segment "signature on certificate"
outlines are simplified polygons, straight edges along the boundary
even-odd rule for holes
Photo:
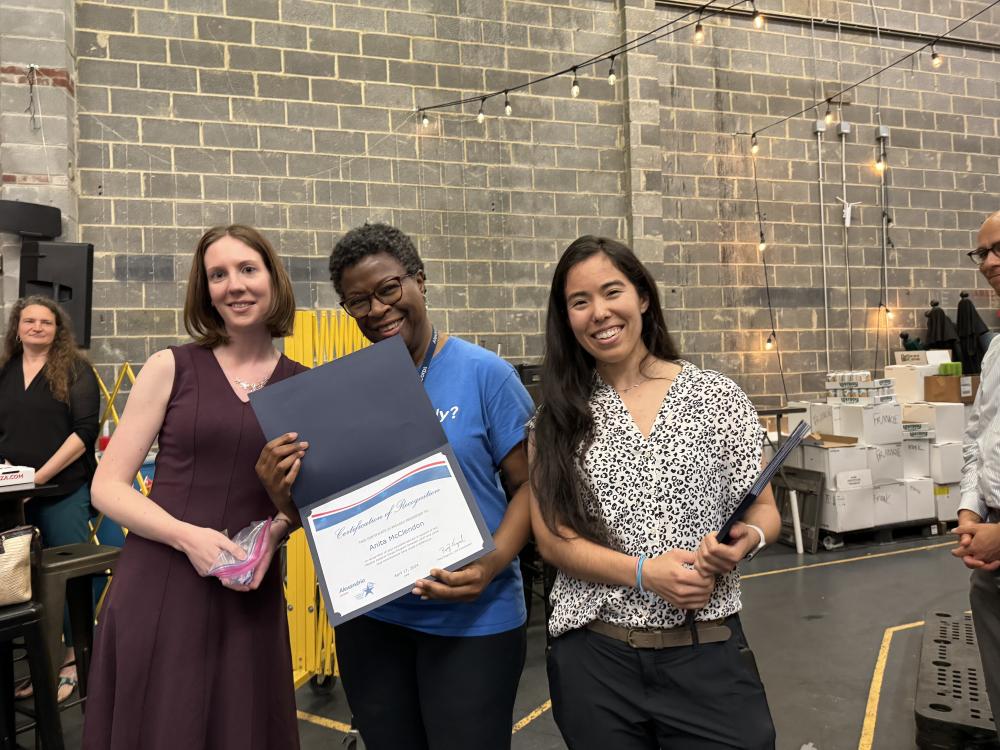
[[[460,534],[452,538],[452,540],[440,547],[440,554],[444,555],[449,554],[461,548],[466,544],[464,534]]]

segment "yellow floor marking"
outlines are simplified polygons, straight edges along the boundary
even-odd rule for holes
[[[516,733],[525,727],[551,708],[551,700],[547,700],[537,708],[519,721],[512,727],[512,734]]]
[[[881,689],[886,665],[893,636],[896,632],[924,626],[924,620],[886,628],[884,632],[882,641],[877,658],[872,678],[861,736],[859,741],[858,750],[870,750],[874,739],[876,722]]]
[[[741,575],[741,580],[809,569],[829,566],[896,555],[904,554],[912,552],[930,550],[953,546],[957,546],[957,541],[943,543],[887,552],[863,555],[855,557],[809,564],[774,570]]]
[[[345,734],[351,731],[350,725],[324,717],[298,710],[297,713],[297,718],[326,728],[335,730]]]

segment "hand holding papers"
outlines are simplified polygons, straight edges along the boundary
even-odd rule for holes
[[[251,402],[267,439],[293,431],[310,444],[291,492],[299,510],[333,626],[411,591],[414,582],[434,568],[455,569],[493,550],[495,546],[402,341],[394,337],[331,363],[280,382],[251,395]]]

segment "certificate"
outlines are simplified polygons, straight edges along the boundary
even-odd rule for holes
[[[432,568],[455,569],[488,553],[495,547],[489,534],[485,535],[454,471],[451,458],[446,452],[436,452],[391,473],[311,508],[303,519],[322,583],[330,621],[334,626],[410,592],[417,579],[427,576]]]

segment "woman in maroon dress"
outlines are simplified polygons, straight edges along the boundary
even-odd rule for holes
[[[155,353],[141,370],[124,414],[93,481],[93,505],[130,530],[98,623],[83,739],[84,750],[183,748],[187,750],[298,748],[298,737],[288,633],[280,569],[270,565],[272,552],[298,519],[293,507],[279,506],[262,561],[248,586],[227,585],[206,574],[223,550],[243,554],[227,535],[274,514],[275,507],[253,469],[266,441],[248,403],[248,393],[304,370],[274,349],[271,338],[291,332],[295,305],[291,283],[269,243],[254,228],[232,226],[209,230],[199,241],[192,266],[184,312],[185,326],[196,342]],[[148,499],[132,488],[132,480],[154,440],[159,440],[153,491]]]

